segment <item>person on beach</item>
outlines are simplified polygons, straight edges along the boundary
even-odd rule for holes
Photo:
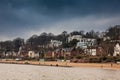
[[[111,68],[113,65],[114,64],[111,64]]]

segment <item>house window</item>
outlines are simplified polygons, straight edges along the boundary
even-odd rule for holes
[[[83,40],[80,41],[83,42]]]
[[[91,42],[91,47],[93,45]]]

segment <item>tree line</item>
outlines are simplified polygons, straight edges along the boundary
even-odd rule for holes
[[[67,31],[63,31],[62,33],[58,35],[54,35],[53,33],[48,33],[44,32],[39,35],[34,35],[32,36],[28,39],[26,41],[22,38],[17,38],[13,40],[3,41],[0,42],[0,51],[13,51],[13,50],[17,52],[19,51],[20,46],[27,46],[31,48],[32,49],[38,50],[37,49],[37,47],[43,45],[47,45],[50,41],[51,40],[58,40],[63,42],[61,43],[63,43],[61,47],[71,47],[75,46],[76,42],[79,42],[76,40],[74,40],[69,43],[68,42],[67,40],[69,35],[80,35],[84,37],[85,38],[92,38],[97,39],[97,45],[102,45],[100,46],[106,47],[102,44],[106,43],[107,45],[107,42],[103,42],[103,40],[98,36],[103,32],[97,32],[99,31],[95,32],[94,30],[88,31],[90,32],[85,32],[82,30],[78,31],[74,31],[69,33]],[[120,25],[116,25],[111,27],[110,27],[103,33],[105,33],[103,37],[108,37],[106,36],[110,37],[111,40],[120,40]]]

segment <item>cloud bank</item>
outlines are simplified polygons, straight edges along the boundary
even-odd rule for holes
[[[38,35],[43,32],[50,32],[56,34],[58,34],[65,30],[69,32],[75,30],[81,30],[88,31],[93,29],[99,31],[103,31],[109,27],[109,26],[118,25],[120,20],[120,4],[119,6],[120,0],[0,0],[0,40],[9,40],[13,39],[17,37],[21,37],[26,39],[30,37],[31,35],[36,34]]]

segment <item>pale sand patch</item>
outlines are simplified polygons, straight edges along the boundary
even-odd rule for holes
[[[30,64],[35,65],[41,65],[54,66],[59,65],[57,66],[62,66],[66,67],[64,66],[69,67],[95,67],[100,68],[111,69],[115,69],[120,70],[120,64],[110,63],[73,63],[69,62],[71,63],[63,62],[49,61],[44,62],[36,61],[26,61]],[[27,62],[25,61],[17,61],[12,60],[8,61],[0,61],[2,63],[11,63],[24,64]]]
[[[119,77],[120,71],[118,70],[112,70],[97,68],[91,68],[85,67],[87,68],[82,67],[78,68],[79,67],[59,67],[43,66],[38,66],[28,65],[24,65],[8,64],[0,64],[0,80],[120,80],[120,75]]]

